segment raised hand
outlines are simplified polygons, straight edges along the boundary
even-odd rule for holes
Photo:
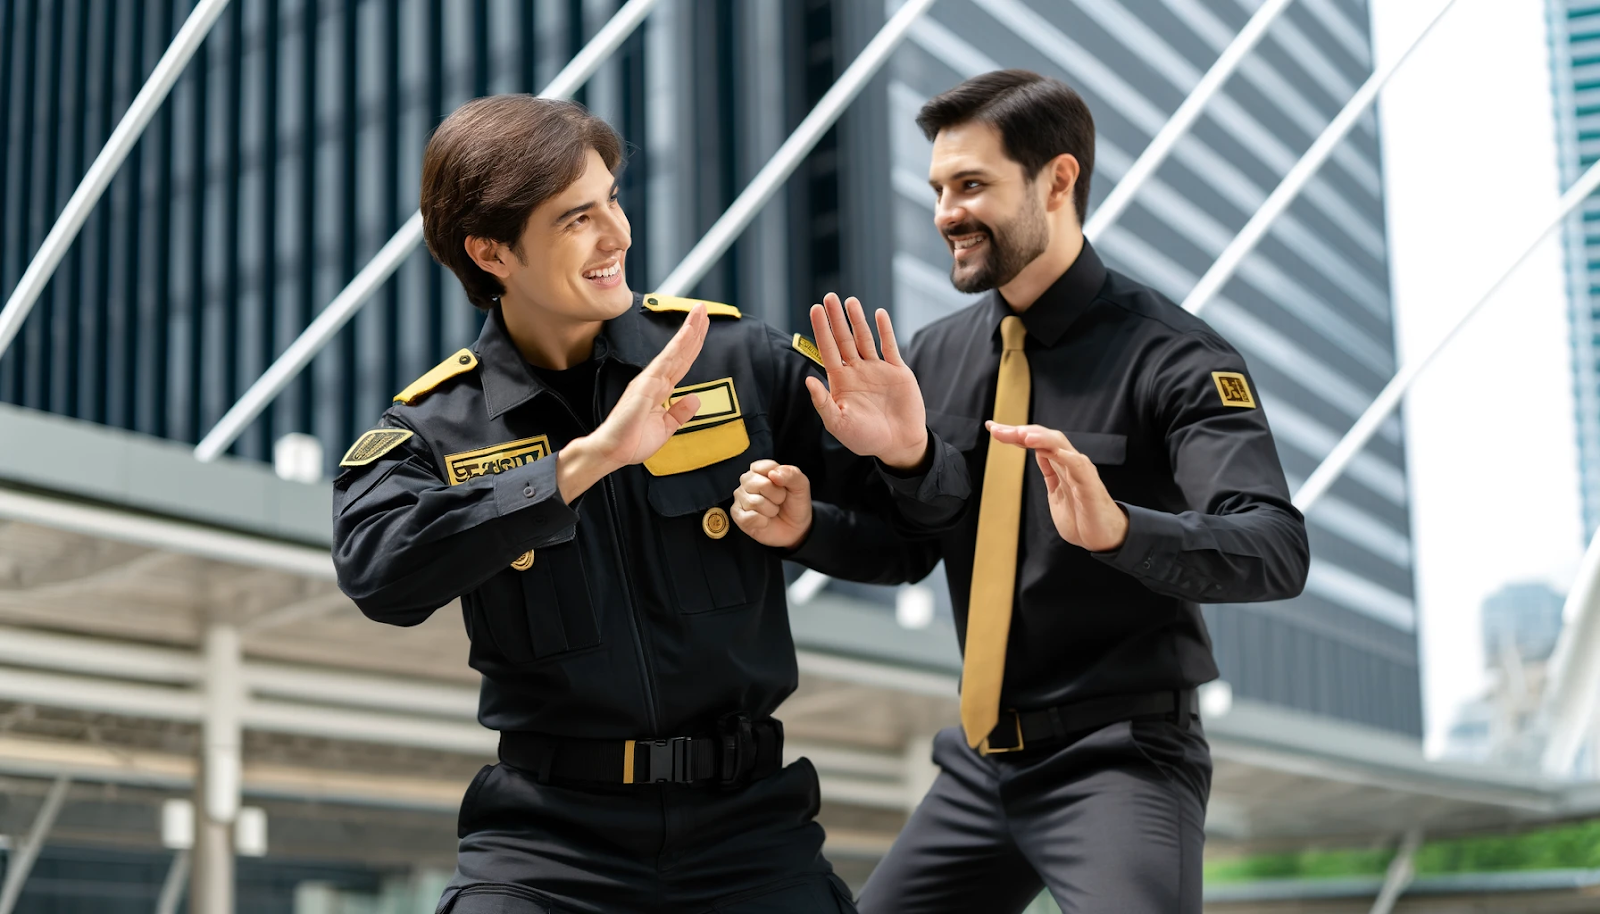
[[[699,408],[699,398],[691,394],[669,403],[668,398],[698,357],[710,323],[703,304],[696,305],[672,339],[629,385],[603,422],[592,433],[569,443],[559,456],[562,468],[558,472],[562,493],[569,502],[607,474],[628,465],[641,463],[656,453]]]
[[[1069,543],[1096,552],[1116,550],[1125,541],[1129,525],[1128,516],[1110,495],[1089,458],[1077,451],[1062,432],[1036,425],[1013,426],[987,421],[986,425],[995,441],[1032,449],[1046,484],[1052,519],[1060,536]]]
[[[813,305],[809,315],[827,376],[827,385],[813,377],[806,380],[814,405],[828,431],[846,447],[858,455],[873,456],[898,469],[914,469],[924,461],[928,446],[924,404],[917,381],[900,356],[888,312],[879,308],[875,315],[883,350],[881,358],[860,301],[851,296],[842,306],[836,293],[827,294],[824,305]]]
[[[768,458],[752,463],[749,471],[741,476],[739,488],[735,492],[731,516],[737,526],[751,538],[767,546],[787,549],[797,547],[809,532],[813,518],[811,493],[809,479],[797,467],[779,464]]]

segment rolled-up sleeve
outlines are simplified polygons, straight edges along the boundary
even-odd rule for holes
[[[1160,352],[1146,374],[1140,396],[1142,407],[1164,434],[1169,461],[1188,510],[1176,513],[1123,503],[1130,524],[1121,548],[1095,557],[1131,575],[1156,592],[1196,602],[1247,602],[1286,599],[1300,594],[1308,572],[1309,550],[1303,517],[1292,503],[1271,432],[1242,357],[1218,337],[1197,331],[1175,338]]]
[[[339,585],[366,615],[376,620],[401,625],[417,625],[439,607],[482,584],[525,551],[566,542],[573,537],[578,515],[562,498],[556,479],[559,454],[496,474],[483,476],[452,487],[439,478],[424,444],[415,436],[374,462],[345,471],[335,480],[333,557]],[[386,416],[387,427],[405,427],[392,416]]]

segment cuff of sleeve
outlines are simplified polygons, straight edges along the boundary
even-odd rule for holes
[[[578,519],[576,512],[562,498],[557,480],[558,454],[508,470],[493,477],[494,500],[498,514],[504,518],[516,517],[519,527],[524,521],[535,530],[562,530],[561,535],[550,538],[553,544],[571,539]]]
[[[1181,549],[1183,533],[1181,523],[1175,515],[1118,502],[1119,506],[1127,513],[1129,525],[1125,540],[1119,548],[1110,552],[1091,553],[1097,559],[1138,578],[1164,580],[1170,572],[1177,554]]]
[[[837,540],[832,534],[836,531],[839,520],[839,509],[832,504],[819,502],[814,502],[812,524],[804,539],[798,546],[790,550],[780,550],[781,558],[812,568],[813,563],[821,559],[826,543]]]
[[[962,455],[930,429],[928,433],[931,458],[928,468],[925,472],[913,475],[902,475],[876,459],[875,462],[879,476],[896,496],[919,502],[930,503],[943,498],[965,499],[970,493],[970,486],[965,473],[952,471],[954,467],[962,462]]]

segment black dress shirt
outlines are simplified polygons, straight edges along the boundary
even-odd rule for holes
[[[1015,596],[1001,701],[1003,708],[1035,709],[1094,697],[1194,687],[1218,675],[1198,603],[1277,600],[1299,595],[1308,569],[1308,547],[1302,516],[1292,505],[1273,440],[1243,358],[1208,326],[1154,290],[1106,268],[1087,242],[1076,262],[1022,314],[1031,381],[1030,422],[1062,431],[1076,448],[1092,460],[1109,492],[1126,510],[1129,522],[1125,543],[1116,551],[1095,554],[1067,543],[1053,525],[1042,475],[1031,455],[1026,465]],[[964,641],[984,471],[1001,349],[1000,323],[1012,310],[995,291],[971,306],[923,329],[910,344],[907,358],[922,385],[931,430],[964,453],[974,492],[959,522],[933,540],[891,536],[881,521],[820,503],[812,532],[791,559],[837,577],[876,583],[919,580],[944,558],[957,629]]]

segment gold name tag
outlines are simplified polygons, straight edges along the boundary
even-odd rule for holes
[[[550,452],[548,435],[542,435],[450,455],[444,459],[450,485],[460,484],[480,476],[498,474],[548,456]]]
[[[674,389],[668,403],[674,402],[691,393],[699,397],[700,403],[695,415],[678,430],[655,455],[645,461],[644,466],[649,473],[656,476],[670,475],[702,468],[744,453],[749,447],[749,440],[737,394],[731,377]]]

